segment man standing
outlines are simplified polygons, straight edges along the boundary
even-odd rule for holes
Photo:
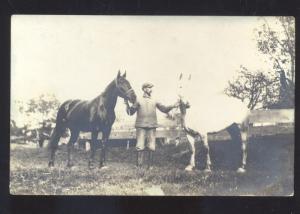
[[[145,83],[141,86],[144,93],[142,98],[138,99],[131,107],[126,99],[125,103],[127,107],[127,114],[132,115],[137,111],[136,122],[135,121],[137,144],[136,143],[137,154],[137,165],[138,167],[142,166],[145,148],[146,146],[149,152],[148,159],[148,167],[151,168],[153,161],[153,152],[155,151],[156,129],[158,126],[157,122],[156,107],[163,113],[167,113],[174,108],[178,106],[175,105],[169,106],[162,105],[161,103],[154,101],[151,97],[152,89],[153,85],[150,83]],[[147,145],[146,143],[147,140]]]

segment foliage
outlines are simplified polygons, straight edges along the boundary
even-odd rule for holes
[[[55,112],[52,110],[57,110],[59,106],[59,102],[55,95],[45,94],[47,95],[43,94],[36,99],[33,98],[29,100],[28,105],[28,109],[27,107],[26,113],[40,113],[45,117],[50,117],[52,118],[54,116],[56,115],[48,115],[52,113],[53,114]]]
[[[287,78],[284,71],[281,71],[280,74],[280,89],[279,98],[279,102],[275,103],[275,107],[274,105],[273,108],[294,108],[295,94],[295,86],[294,82],[293,82]],[[272,109],[272,106],[271,107]]]
[[[278,101],[279,83],[277,78],[273,79],[269,77],[261,71],[253,72],[242,66],[241,65],[239,75],[235,80],[228,82],[228,86],[225,90],[225,93],[229,96],[239,99],[243,102],[247,103],[247,107],[251,110],[255,108],[260,104],[262,105],[261,107],[276,103]]]
[[[255,30],[256,39],[257,43],[258,50],[262,53],[268,56],[272,63],[275,72],[285,71],[287,77],[293,81],[294,81],[295,71],[295,19],[292,17],[277,17],[275,24],[271,25],[266,18],[263,18],[263,23],[260,28]]]
[[[273,69],[269,71],[249,71],[245,66],[241,66],[239,75],[234,81],[229,81],[228,86],[225,90],[225,93],[229,96],[239,99],[243,102],[247,103],[248,108],[252,110],[252,109],[260,107],[265,108],[292,108],[294,105],[294,93],[295,85],[294,87],[295,67],[295,21],[293,17],[276,17],[276,21],[271,23],[265,18],[262,19],[263,23],[259,28],[255,30],[258,51],[267,56],[272,64]]]
[[[23,118],[22,122],[25,123],[22,125],[27,125],[34,126],[33,123],[41,123],[41,122],[46,120],[51,121],[55,121],[57,111],[60,104],[59,100],[52,94],[41,94],[40,96],[36,98],[32,98],[27,101],[22,101],[18,100],[14,101],[17,110],[19,115],[18,118]]]

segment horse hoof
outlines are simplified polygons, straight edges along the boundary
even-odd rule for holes
[[[105,165],[104,166],[100,166],[100,168],[101,170],[106,169],[110,168],[109,167]]]
[[[153,166],[148,166],[147,169],[148,170],[150,171],[153,170]]]
[[[49,167],[54,167],[54,162],[53,161],[49,161],[48,166]]]
[[[240,167],[240,168],[237,169],[237,173],[245,173],[247,171],[245,169]]]
[[[68,163],[67,166],[69,168],[73,167],[75,165],[72,163]]]
[[[90,170],[95,169],[95,166],[93,164],[89,164],[88,167]]]
[[[185,168],[185,171],[192,171],[194,167],[195,166],[189,165]]]
[[[205,169],[204,170],[205,173],[210,173],[211,171],[211,169],[209,168],[207,168]]]
[[[139,170],[142,169],[143,166],[141,165],[135,165],[135,168]]]

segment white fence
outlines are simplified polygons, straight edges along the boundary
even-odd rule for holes
[[[251,137],[265,136],[285,134],[294,134],[294,109],[273,109],[271,110],[255,110],[251,111],[249,118],[248,127],[248,136]],[[136,139],[136,134],[134,125],[125,124],[125,125],[118,127],[113,129],[111,134],[110,139]],[[173,139],[183,134],[182,133],[179,127],[174,126],[170,127],[161,126],[157,130],[157,138],[164,138]],[[229,134],[225,131],[214,133],[209,133],[208,137],[210,141],[230,140]],[[90,133],[82,133],[80,136],[81,139],[91,139]],[[100,132],[97,139],[101,139],[101,134]]]

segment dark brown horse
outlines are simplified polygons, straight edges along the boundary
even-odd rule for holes
[[[105,153],[106,147],[111,131],[112,126],[115,120],[115,112],[114,110],[119,96],[133,103],[136,99],[136,95],[130,84],[126,78],[126,71],[122,76],[119,71],[117,76],[106,88],[104,92],[94,99],[89,101],[75,100],[68,100],[61,105],[58,111],[56,121],[56,125],[51,136],[49,145],[50,151],[49,166],[54,166],[54,161],[55,153],[57,149],[59,140],[67,128],[70,130],[71,134],[70,139],[67,145],[68,157],[68,161],[67,166],[72,167],[71,153],[74,143],[77,141],[80,131],[85,132],[91,132],[92,139],[91,140],[91,153],[89,161],[89,166],[91,167],[94,161],[94,157],[95,153],[98,134],[100,131],[102,134],[100,162],[100,167],[103,167],[105,162]]]

